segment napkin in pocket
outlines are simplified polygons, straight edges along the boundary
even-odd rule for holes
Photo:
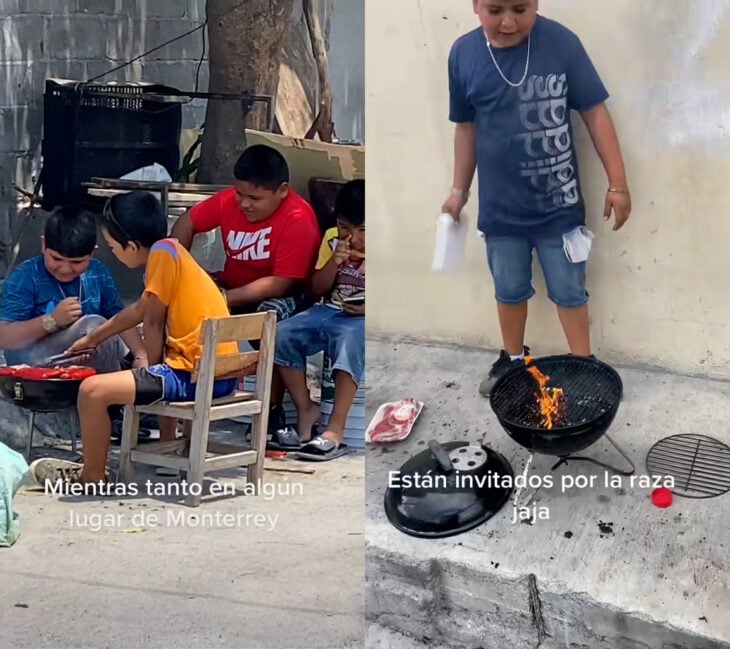
[[[587,261],[589,257],[592,245],[594,234],[584,226],[578,226],[569,232],[563,235],[564,250],[568,260],[573,263],[579,263]]]

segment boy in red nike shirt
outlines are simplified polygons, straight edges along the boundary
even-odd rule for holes
[[[316,259],[320,238],[318,222],[312,207],[289,186],[289,168],[282,155],[274,149],[265,145],[254,145],[245,150],[234,166],[234,184],[192,208],[175,222],[170,237],[178,239],[183,246],[190,249],[195,235],[220,227],[226,256],[224,269],[215,276],[223,290],[232,314],[259,311],[276,311],[278,320],[283,320],[302,308],[303,283],[312,272]]]

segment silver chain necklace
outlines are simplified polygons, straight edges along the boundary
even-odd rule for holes
[[[81,302],[83,301],[84,285],[83,281],[84,279],[84,272],[79,277],[79,294],[77,299]],[[59,281],[54,279],[64,299],[71,297],[77,297],[73,295],[69,296],[61,285]]]
[[[521,80],[517,83],[513,83],[505,76],[495,58],[489,40],[488,35],[484,32],[487,48],[494,64],[498,72],[504,81],[509,85],[516,88],[521,86],[524,82],[527,76],[529,66],[531,49],[531,34],[528,35],[527,54],[524,72]]]

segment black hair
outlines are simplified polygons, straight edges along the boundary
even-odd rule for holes
[[[266,145],[253,145],[245,150],[238,159],[234,167],[234,176],[237,180],[245,181],[272,191],[276,190],[284,183],[288,183],[290,178],[288,165],[282,154],[275,149]]]
[[[103,212],[103,226],[112,238],[125,247],[131,242],[149,249],[153,244],[167,236],[168,230],[167,218],[160,202],[152,193],[138,190],[116,195],[110,198]]]
[[[97,244],[97,226],[93,215],[85,211],[70,207],[63,207],[51,213],[46,222],[44,228],[44,243],[46,247],[68,258],[78,258],[87,256],[92,254]]]
[[[337,195],[335,206],[335,216],[353,225],[358,226],[364,225],[365,221],[365,179],[355,179],[344,184]]]

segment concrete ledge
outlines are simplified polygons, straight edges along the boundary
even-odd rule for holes
[[[428,645],[436,644],[443,647],[530,648],[537,646],[539,637],[530,606],[528,578],[522,575],[501,576],[494,571],[477,571],[468,563],[455,563],[450,559],[433,559],[417,563],[412,557],[386,551],[371,543],[366,548],[366,612],[370,621]],[[563,586],[560,593],[556,584],[547,584],[544,591],[538,588],[546,637],[540,647],[547,649],[724,649],[730,645],[662,624],[638,611],[622,611],[593,599],[589,593],[575,593]]]
[[[676,498],[672,507],[661,511],[650,504],[651,489],[631,485],[625,477],[621,487],[604,487],[603,469],[575,463],[551,473],[559,483],[559,475],[599,475],[595,488],[561,492],[559,485],[536,494],[536,505],[549,507],[549,520],[537,520],[530,524],[512,523],[512,506],[506,506],[493,520],[466,534],[442,540],[424,541],[401,534],[386,520],[381,503],[390,471],[398,469],[407,458],[423,449],[427,440],[481,440],[507,457],[517,474],[523,469],[529,453],[514,443],[500,427],[487,402],[477,394],[477,386],[494,357],[480,350],[423,346],[370,340],[368,344],[368,406],[372,413],[380,403],[407,397],[422,399],[427,405],[410,438],[397,446],[368,448],[366,523],[366,615],[372,623],[432,646],[532,649],[538,645],[537,614],[530,607],[530,574],[534,576],[546,636],[539,647],[574,649],[727,649],[730,645],[727,530],[730,519],[729,495],[707,500]],[[619,368],[626,393],[610,433],[636,463],[637,475],[645,475],[645,454],[657,440],[674,433],[707,433],[728,443],[726,423],[730,418],[730,384]],[[585,453],[611,463],[622,460],[605,441],[600,441]],[[547,475],[555,459],[536,455],[531,473]]]

